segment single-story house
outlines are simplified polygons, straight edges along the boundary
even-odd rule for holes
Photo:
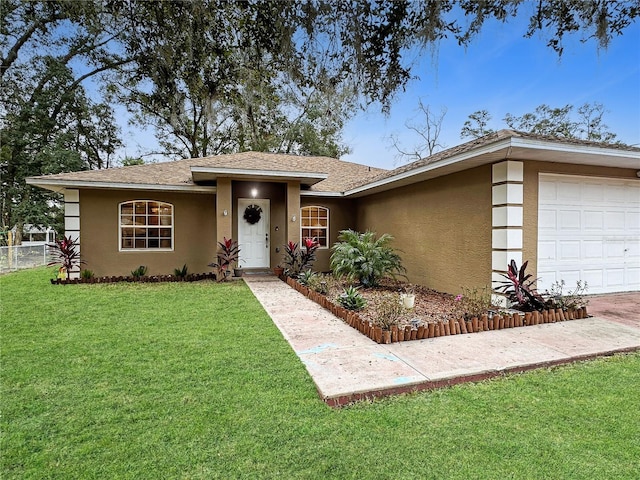
[[[640,148],[554,138],[502,130],[390,171],[330,158],[248,152],[102,170],[76,172],[28,178],[27,183],[64,194],[66,234],[79,239],[82,259],[98,275],[125,275],[139,265],[146,265],[150,274],[167,274],[186,263],[192,272],[204,272],[215,259],[218,241],[231,237],[240,241],[242,267],[249,269],[273,268],[282,261],[284,243],[314,236],[321,244],[314,270],[329,270],[330,249],[343,229],[393,234],[395,248],[401,250],[409,281],[454,294],[463,286],[482,287],[498,280],[512,258],[519,264],[528,259],[531,273],[538,277],[541,291],[562,278],[570,287],[579,279],[589,282],[589,294],[640,290]]]

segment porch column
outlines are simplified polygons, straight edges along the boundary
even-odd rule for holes
[[[80,253],[80,214],[79,191],[78,189],[65,189],[64,194],[65,235],[78,243],[77,251]],[[75,279],[80,277],[81,266],[77,266],[71,271],[67,273],[69,279]]]
[[[287,218],[286,241],[300,242],[300,182],[288,182],[287,185],[286,199],[287,205],[286,212]]]
[[[232,205],[232,186],[230,178],[218,178],[216,188],[216,234],[218,242],[223,242],[223,237],[232,238],[232,214],[233,210]]]
[[[523,230],[523,162],[509,160],[492,165],[492,288],[498,287],[504,278],[499,274],[507,272],[508,265],[511,260],[515,260],[518,266],[522,265]],[[506,298],[501,295],[494,295],[493,299],[496,304],[506,305]]]

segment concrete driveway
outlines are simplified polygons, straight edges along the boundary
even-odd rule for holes
[[[633,327],[640,328],[640,292],[631,292],[626,293],[589,296],[588,313],[596,317],[616,322]]]

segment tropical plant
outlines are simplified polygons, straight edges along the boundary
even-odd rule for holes
[[[223,237],[223,241],[218,243],[220,249],[217,255],[217,262],[209,264],[210,267],[217,268],[218,272],[218,281],[223,281],[226,277],[226,273],[231,268],[233,264],[238,262],[240,249],[239,250],[238,242],[230,238]]]
[[[565,282],[563,279],[552,284],[550,290],[546,291],[543,296],[546,298],[546,303],[549,308],[559,308],[564,310],[577,308],[585,306],[588,304],[588,300],[584,298],[588,288],[588,282],[577,280],[575,290],[570,290],[566,293],[564,292]]]
[[[80,253],[78,249],[79,244],[69,236],[65,236],[61,239],[52,244],[47,244],[51,254],[55,259],[48,263],[47,266],[50,266],[60,264],[63,269],[67,272],[71,272],[75,268],[86,262],[80,259]]]
[[[185,264],[180,268],[178,268],[174,269],[174,276],[178,278],[183,279],[188,275],[188,268],[186,264]]]
[[[319,276],[314,272],[311,270],[307,270],[303,272],[298,276],[298,282],[304,286],[308,286],[312,283],[314,283],[315,277]]]
[[[304,239],[304,248],[300,248],[298,243],[290,241],[284,245],[285,249],[283,263],[286,265],[285,270],[285,274],[290,277],[298,278],[302,272],[309,270],[316,259],[315,253],[319,247],[319,244],[315,238],[307,238]]]
[[[146,276],[148,270],[147,266],[143,265],[140,265],[139,267],[132,271],[131,272],[132,277],[137,280],[142,277]]]
[[[330,261],[331,268],[336,276],[345,276],[349,282],[357,281],[366,288],[377,286],[382,278],[389,276],[396,278],[397,274],[402,274],[406,271],[402,264],[401,258],[388,244],[394,239],[390,234],[384,234],[376,239],[376,233],[369,231],[361,233],[349,229],[341,231],[338,238],[339,242],[332,247],[332,253]]]
[[[346,309],[355,311],[363,309],[367,303],[358,290],[357,287],[349,286],[338,296],[337,300],[340,305]]]
[[[525,272],[529,261],[525,261],[519,269],[514,259],[510,261],[507,273],[501,275],[508,280],[499,282],[503,284],[495,289],[498,293],[506,294],[508,299],[513,303],[513,308],[524,311],[537,310],[543,310],[545,307],[545,300],[537,291],[535,287],[536,279],[532,279],[532,275]]]

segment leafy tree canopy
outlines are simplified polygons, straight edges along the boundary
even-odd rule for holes
[[[508,128],[519,131],[562,138],[580,139],[599,142],[610,143],[615,142],[616,134],[610,131],[608,126],[604,123],[605,107],[597,101],[592,104],[586,103],[576,109],[573,105],[567,105],[560,107],[551,107],[545,104],[538,106],[534,111],[518,116],[507,113],[503,120]],[[488,126],[491,120],[491,116],[487,110],[480,110],[471,114],[461,130],[461,138],[477,138],[493,132]]]

